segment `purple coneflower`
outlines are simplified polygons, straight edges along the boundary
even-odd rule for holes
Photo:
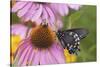
[[[51,64],[55,64],[66,63],[64,54],[63,49],[59,42],[56,40],[55,39],[55,34],[56,33],[52,32],[50,27],[43,24],[36,27],[37,28],[33,28],[32,27],[31,32],[29,32],[30,35],[26,38],[21,41],[15,55],[15,56],[14,60],[15,58],[13,65],[23,66],[24,65],[36,65]],[[24,32],[26,29],[26,28],[24,29],[22,25],[23,31],[22,29],[18,29],[19,27],[17,25],[14,25],[13,27],[12,32],[13,30],[13,28],[15,31],[15,28],[16,28],[16,30],[15,33],[20,30],[20,32]],[[20,33],[18,34],[22,34],[24,33]],[[21,28],[21,24],[20,27]],[[15,27],[14,29],[14,27],[15,26]]]
[[[80,7],[80,5],[70,4],[72,5],[67,4],[53,3],[54,4],[50,3],[43,3],[39,2],[25,1],[17,1],[13,6],[12,8],[12,12],[16,13],[17,11],[17,16],[21,18],[22,20],[27,22],[28,21],[36,22],[37,24],[41,24],[40,23],[44,21],[42,20],[47,20],[49,23],[49,27],[50,25],[53,29],[55,27],[55,23],[57,28],[58,26],[58,30],[60,27],[61,29],[63,25],[61,16],[63,16],[68,15],[69,11],[69,8],[76,10],[78,10]]]

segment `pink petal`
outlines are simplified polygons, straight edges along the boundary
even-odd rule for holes
[[[36,52],[36,50],[34,50],[35,54],[35,56],[34,56],[32,61],[32,65],[38,65],[40,61],[40,52],[39,48]]]
[[[68,14],[69,10],[67,4],[60,4],[54,3],[56,4],[50,4],[50,5],[52,9],[56,14],[61,14],[59,15],[64,16]]]
[[[41,50],[40,55],[40,65],[45,64],[47,64],[47,62],[45,58],[46,58],[46,50],[44,49],[45,50]]]
[[[79,10],[79,9],[81,6],[82,5],[74,4],[70,4],[68,5],[71,9],[78,10]]]
[[[21,55],[25,49],[26,47],[27,49],[27,45],[23,44],[18,47],[16,52],[14,56],[15,57],[14,61],[14,65],[18,65],[19,59]],[[21,48],[21,49],[20,50],[20,48]]]
[[[63,16],[68,15],[69,11],[68,5],[66,4],[63,5],[63,10],[65,14],[65,15]]]
[[[61,16],[64,16],[65,15],[64,11],[65,12],[63,9],[63,5],[59,4],[58,6],[58,10]]]
[[[51,8],[54,12],[58,12],[58,6],[55,2],[55,4],[50,4]]]
[[[25,7],[20,10],[19,10],[17,15],[20,17],[21,17],[26,14],[32,5],[32,2],[29,2]]]
[[[12,11],[13,12],[19,11],[18,10],[23,8],[28,2],[20,2],[22,1],[18,2],[13,6]]]
[[[63,27],[62,17],[61,19],[58,15],[56,22],[55,22],[57,25],[57,29],[62,29]]]
[[[22,39],[24,39],[26,35],[27,29],[29,29],[25,26],[21,24],[13,24],[11,27],[11,34],[18,35],[20,35]]]
[[[49,50],[51,53],[56,59],[59,64],[64,63],[65,63],[65,59],[63,49],[59,48],[58,49],[59,44],[55,44],[57,43],[53,44],[53,45]]]
[[[47,12],[48,12],[49,18],[53,24],[55,21],[55,17],[53,12],[49,7],[45,7]]]
[[[27,49],[30,48],[29,41],[31,39],[27,38],[29,39],[22,40],[19,45],[14,56],[15,57],[14,64],[15,65],[21,65],[23,64],[20,64],[24,62],[24,64],[25,66],[26,60],[25,62],[22,60],[25,58],[25,54],[26,56],[29,50]]]
[[[36,11],[37,8],[39,8],[39,4],[33,4],[32,6],[26,15],[22,17],[25,17],[25,19],[23,20],[27,21],[31,20],[32,17]]]
[[[32,53],[33,48],[31,47],[33,46],[31,46],[28,51],[24,59],[22,65],[21,63],[22,66],[27,64],[28,62],[28,57],[29,59],[31,54],[29,53]]]
[[[22,53],[28,45],[27,46],[27,41],[25,40],[26,41],[23,40],[20,42],[15,54],[15,57],[20,57]]]
[[[40,17],[36,20],[35,21],[37,25],[40,25],[42,21],[42,18]]]
[[[36,20],[41,16],[43,7],[40,3],[40,6],[38,10],[37,9],[36,14],[35,12],[31,20],[34,21]]]
[[[44,61],[48,64],[57,64],[56,58],[50,53],[48,49],[46,49],[46,56],[45,57],[46,61]]]
[[[34,50],[32,50],[29,58],[28,61],[29,62],[28,65],[32,65],[32,61],[33,61],[35,55],[34,48],[32,49]]]
[[[22,65],[22,64],[24,61],[26,54],[27,56],[28,51],[30,48],[30,46],[29,46],[26,48],[25,49],[22,54],[20,58],[19,56],[18,65]],[[25,63],[27,63],[26,60]]]
[[[43,9],[42,19],[47,19],[48,18],[48,14],[44,6]]]

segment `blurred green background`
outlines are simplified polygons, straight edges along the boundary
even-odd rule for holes
[[[96,6],[88,5],[84,5],[84,7],[83,5],[79,11],[71,11],[69,15],[65,17],[63,17],[64,25],[64,29],[73,28],[81,28],[79,27],[85,28],[89,30],[89,32],[88,36],[81,41],[80,48],[81,50],[77,58],[77,62],[83,62],[96,61]]]
[[[63,17],[64,26],[63,29],[74,28],[81,28],[79,27],[84,28],[85,28],[89,30],[89,33],[87,37],[81,41],[80,48],[81,50],[78,56],[77,57],[76,63],[77,62],[83,62],[96,61],[96,6],[89,5],[85,5],[81,7],[79,11],[77,11],[69,10],[71,11],[68,16]],[[13,22],[15,23],[20,21],[19,18],[15,15],[17,14],[11,14],[12,20],[11,18],[12,22]],[[10,23],[12,24],[14,23],[12,23]]]

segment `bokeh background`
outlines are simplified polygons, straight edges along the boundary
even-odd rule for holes
[[[86,5],[82,6],[80,10],[75,12],[75,11],[70,12],[69,16],[63,17],[64,24],[64,26],[65,24],[64,29],[68,28],[66,29],[71,28],[79,28],[80,27],[88,29],[89,33],[87,37],[86,38],[82,40],[80,45],[81,51],[78,56],[77,59],[76,63],[77,62],[83,62],[96,61],[96,6],[90,5]]]
[[[89,33],[87,37],[81,41],[81,42],[80,46],[81,50],[78,56],[77,57],[76,63],[77,62],[85,62],[96,61],[96,6],[92,5],[83,5],[80,9],[79,11],[73,11],[72,9],[68,16],[64,16],[63,19],[64,27],[63,28],[64,30],[72,28],[81,28],[79,27],[85,28],[89,30]],[[12,16],[11,15],[12,19],[11,18],[12,22],[11,24],[14,24],[20,22],[20,19],[15,15],[17,14],[11,14]]]

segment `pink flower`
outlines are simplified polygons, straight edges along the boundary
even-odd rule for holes
[[[76,5],[72,4],[72,5],[67,4],[53,3],[54,4],[50,3],[42,3],[38,2],[26,1],[17,1],[15,5],[13,6],[12,11],[14,13],[18,12],[17,13],[18,18],[19,17],[24,21],[28,21],[37,22],[35,23],[39,24],[45,20],[49,22],[49,27],[50,25],[53,29],[54,28],[56,23],[58,25],[56,25],[58,29],[63,27],[62,19],[61,16],[63,16],[68,15],[69,11],[69,8],[76,10],[78,10],[80,7],[80,5]]]
[[[25,39],[25,38],[27,34],[27,31],[29,34],[28,30],[28,27],[24,26],[26,25],[18,24],[13,24],[11,27],[11,34],[14,35],[20,35],[21,39]],[[30,32],[31,30],[32,29],[29,30]]]
[[[32,34],[32,36],[30,35],[28,37],[25,38],[25,37],[23,37],[24,39],[21,41],[15,55],[15,60],[14,60],[14,64],[13,65],[17,65],[17,66],[25,66],[25,65],[61,64],[61,63],[67,63],[65,62],[65,56],[64,55],[63,49],[62,47],[58,41],[55,41],[54,40],[52,41],[52,39],[50,39],[52,37],[51,34],[49,33],[50,34],[50,38],[49,35],[46,32],[48,32],[48,31],[42,31],[42,28],[40,28],[38,27],[38,28],[34,29],[34,31],[32,31],[32,29],[31,29],[31,32],[28,33]],[[23,32],[25,33],[26,32],[26,29],[27,27],[25,27],[25,30],[22,31],[23,25],[21,26],[21,25],[14,25],[12,30],[14,35],[14,32],[15,32],[15,34],[18,32],[21,36]],[[36,46],[37,44],[40,44],[40,45]],[[17,31],[13,31],[13,29]],[[46,46],[47,45],[49,44],[49,46]],[[22,32],[22,33],[19,33],[19,32]],[[50,39],[49,41],[48,41],[48,39]],[[47,37],[47,35],[49,36]],[[43,39],[42,41],[41,39]],[[43,45],[43,46],[40,46]],[[16,27],[14,28],[14,27]],[[38,34],[40,34],[38,35]],[[43,34],[45,34],[43,35]],[[40,37],[38,38],[38,37]],[[47,40],[45,41],[45,40]],[[52,43],[51,42],[52,41]],[[47,44],[45,45],[45,44]],[[40,26],[41,27],[41,26]],[[22,28],[21,27],[22,27]],[[20,28],[20,29],[19,28]],[[47,28],[46,28],[47,29]],[[49,28],[48,28],[49,29]],[[44,30],[44,29],[43,29]],[[42,32],[41,32],[42,31]],[[45,32],[45,33],[44,33]],[[35,34],[34,33],[35,33]],[[47,38],[46,38],[47,37]],[[49,37],[49,38],[48,37]],[[37,40],[38,39],[38,40]],[[50,41],[51,40],[51,41]],[[48,42],[47,41],[48,41]],[[50,41],[50,42],[49,41]],[[51,43],[51,44],[50,43]],[[46,46],[46,47],[45,47]],[[41,47],[41,48],[40,48]]]

